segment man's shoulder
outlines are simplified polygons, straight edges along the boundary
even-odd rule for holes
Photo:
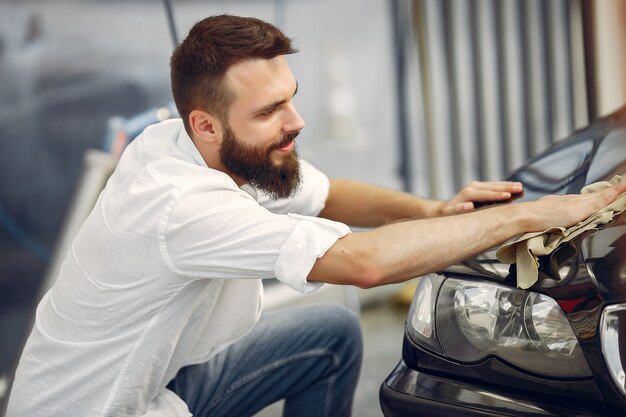
[[[207,167],[192,141],[186,133],[181,119],[171,119],[149,126],[127,147],[120,161],[120,171],[131,176],[146,173],[154,179],[158,184],[171,184],[178,188],[187,189],[204,183],[208,184],[223,183],[229,184],[232,180],[225,174]]]
[[[215,190],[225,190],[229,189],[234,191],[239,189],[229,176],[219,171],[197,165],[171,157],[165,157],[146,165],[145,168],[146,173],[157,183],[170,185],[178,190],[186,192],[196,190],[202,190],[206,191]]]
[[[176,138],[184,129],[184,125],[181,118],[170,118],[150,125],[146,127],[139,137],[148,135],[151,136],[155,136],[167,138]]]
[[[166,194],[173,196],[197,192],[202,193],[231,191],[241,196],[243,192],[232,179],[225,173],[208,167],[185,130],[182,121],[178,119],[171,119],[148,127],[125,149],[117,169],[115,185],[124,188],[131,188],[135,191],[142,189],[142,194],[149,193],[156,193],[162,199]],[[220,198],[224,198],[225,194],[221,194]]]

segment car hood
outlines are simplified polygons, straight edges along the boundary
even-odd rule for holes
[[[587,127],[576,131],[567,138],[558,142],[511,174],[509,180],[523,182],[525,191],[524,196],[516,202],[535,200],[549,194],[579,193],[584,186],[592,183],[611,179],[615,175],[623,175],[626,171],[626,106],[612,114],[596,121]],[[568,297],[591,293],[600,294],[605,301],[626,299],[626,225],[622,221],[581,236],[573,241],[575,252],[560,268],[556,273],[548,274],[541,272],[547,270],[548,257],[540,257],[540,279],[535,285],[536,289],[551,293],[561,299],[558,293],[566,290]],[[495,249],[483,253],[445,270],[446,274],[475,276],[516,285],[517,280],[516,265],[503,264],[496,259]]]

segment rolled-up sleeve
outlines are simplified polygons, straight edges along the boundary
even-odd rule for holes
[[[344,224],[323,219],[303,216],[295,214],[288,214],[292,218],[298,220],[296,225],[281,249],[277,260],[275,270],[277,279],[301,293],[307,294],[319,288],[322,283],[312,283],[305,280],[317,259],[325,254],[328,249],[339,239],[350,232],[349,228]]]

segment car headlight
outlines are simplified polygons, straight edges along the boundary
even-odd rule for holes
[[[445,279],[441,276],[431,275],[420,278],[407,321],[407,331],[414,341],[458,362],[477,363],[493,355],[527,371],[551,377],[586,377],[592,375],[573,330],[558,304],[551,298],[539,293],[517,289],[485,281],[462,280],[453,278]]]
[[[435,274],[430,274],[419,278],[413,300],[407,316],[407,330],[414,340],[426,345],[433,350],[439,353],[443,353],[442,349],[437,338],[437,332],[435,322],[435,308],[438,292],[443,281],[443,277]]]

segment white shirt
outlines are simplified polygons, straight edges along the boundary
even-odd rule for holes
[[[178,119],[150,126],[126,149],[94,208],[75,238],[56,282],[38,305],[34,327],[21,357],[9,402],[7,417],[72,416],[190,416],[186,403],[165,387],[181,367],[206,361],[250,330],[258,318],[262,302],[261,279],[274,277],[301,293],[309,293],[321,285],[307,282],[306,278],[316,259],[350,230],[343,224],[315,217],[324,206],[329,190],[328,178],[305,161],[301,162],[303,180],[301,188],[293,198],[273,201],[248,186],[239,188],[227,174],[208,168]]]

